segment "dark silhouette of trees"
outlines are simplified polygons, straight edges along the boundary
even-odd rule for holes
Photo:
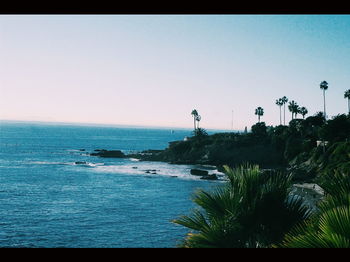
[[[264,112],[263,108],[261,107],[259,107],[255,109],[255,115],[258,115],[258,121],[260,124],[260,117],[263,116]]]
[[[284,126],[285,124],[285,105],[288,101],[288,98],[285,96],[284,95],[281,99],[283,103],[284,109]]]
[[[299,110],[299,112],[303,117],[304,120],[306,114],[308,114],[308,111],[306,107],[300,107]]]
[[[297,115],[299,107],[297,103],[293,100],[289,102],[288,108],[289,110],[292,114],[292,120],[294,119],[294,115]]]
[[[280,99],[277,99],[275,103],[276,103],[277,106],[279,106],[280,120],[280,125],[282,125],[281,110],[281,108],[284,103],[282,99],[283,98],[278,98]]]
[[[292,186],[291,176],[286,176],[279,173],[262,173],[258,166],[250,166],[246,165],[234,169],[224,166],[225,172],[229,181],[224,185],[208,192],[203,190],[198,191],[194,197],[194,201],[200,208],[193,211],[192,215],[186,216],[182,216],[172,222],[196,231],[189,234],[187,238],[182,242],[181,247],[196,248],[245,248],[268,247],[274,244],[280,243],[284,236],[293,227],[307,219],[310,215],[308,208],[304,206],[301,198],[293,197],[289,195],[291,184]]]
[[[199,115],[197,110],[195,109],[193,109],[191,113],[192,116],[194,120],[194,130],[196,130],[196,119],[198,116]]]
[[[325,92],[328,88],[328,83],[326,81],[322,81],[320,84],[320,89],[324,90],[323,91],[324,105],[324,115],[327,120],[326,109],[326,103],[325,96]]]
[[[199,123],[201,120],[201,116],[199,115],[197,115],[195,119],[197,123],[197,129],[199,129]]]
[[[349,88],[346,92],[345,90],[344,97],[345,98],[349,99],[348,100],[348,113],[350,116],[350,90]]]

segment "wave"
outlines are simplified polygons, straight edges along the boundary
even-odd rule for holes
[[[161,162],[144,161],[140,161],[137,159],[123,159],[123,162],[113,163],[108,162],[104,163],[102,162],[94,163],[82,160],[73,162],[44,161],[30,161],[26,163],[41,165],[61,165],[80,170],[87,168],[92,172],[101,173],[119,174],[134,175],[140,175],[154,178],[155,177],[166,177],[179,178],[179,179],[203,181],[200,176],[195,176],[190,173],[192,168],[197,168],[209,171],[209,174],[214,174],[218,177],[218,181],[226,180],[224,174],[220,172],[213,166],[191,165],[182,165],[172,164]]]
[[[104,163],[94,163],[83,161],[68,162],[64,162],[46,161],[29,161],[28,163],[32,164],[45,165],[60,165],[77,166],[82,166],[93,167],[97,166],[104,165]]]
[[[180,165],[157,162],[139,161],[138,162],[134,162],[117,165],[103,165],[97,166],[91,171],[102,173],[122,174],[135,175],[141,175],[149,177],[158,177],[163,176],[176,178],[190,180],[199,180],[204,181],[198,176],[191,175],[190,170],[199,166],[187,165]],[[211,170],[210,174],[215,174],[218,176],[218,180],[220,181],[224,180],[224,174],[215,170]]]
[[[94,163],[83,161],[77,161],[72,164],[75,165],[87,167],[93,167],[102,166],[105,164],[103,163]]]

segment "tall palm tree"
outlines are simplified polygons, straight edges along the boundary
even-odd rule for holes
[[[276,103],[277,106],[279,106],[280,116],[280,125],[282,125],[281,112],[281,108],[284,103],[283,102],[282,98],[278,98],[280,99],[277,99],[275,103]]]
[[[197,117],[196,115],[197,129],[199,129],[199,122],[201,121],[201,117],[199,114]]]
[[[288,98],[285,96],[284,96],[281,98],[283,103],[284,109],[284,126],[285,124],[285,105],[288,101]]]
[[[255,115],[258,115],[258,121],[260,124],[260,117],[263,116],[264,112],[263,108],[261,107],[259,107],[255,109]]]
[[[345,90],[344,97],[345,98],[349,99],[348,100],[348,111],[350,115],[350,90],[349,88],[346,92]]]
[[[303,117],[304,120],[305,116],[308,112],[307,108],[305,107],[301,107],[300,109],[299,107],[299,112]]]
[[[195,109],[193,109],[191,113],[192,117],[193,115],[194,123],[194,132],[196,129],[196,119],[198,116],[199,115],[197,110]]]
[[[303,204],[301,199],[290,195],[291,185],[292,185],[291,176],[269,173],[262,173],[258,166],[250,166],[246,165],[234,169],[224,166],[228,181],[224,184],[219,186],[215,189],[208,192],[201,190],[197,191],[193,201],[201,208],[196,210],[189,216],[183,216],[173,221],[192,230],[188,235],[181,245],[181,247],[199,248],[204,247],[228,248],[257,247],[268,247],[275,243],[280,243],[284,236],[291,228],[300,223],[309,217],[310,211]]]
[[[300,108],[301,110],[300,106],[298,106],[294,109],[295,119],[296,119],[298,114],[300,113]]]
[[[324,116],[326,120],[326,103],[325,96],[325,92],[328,88],[328,83],[326,81],[322,81],[320,84],[320,88],[323,90],[324,106]]]
[[[294,114],[297,114],[299,106],[298,105],[294,100],[293,100],[289,102],[288,108],[289,110],[292,114],[292,121],[294,118]]]

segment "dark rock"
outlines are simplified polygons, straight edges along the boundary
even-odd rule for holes
[[[191,169],[190,172],[192,175],[199,176],[206,176],[208,175],[208,171],[204,170],[196,169]]]
[[[215,175],[217,174],[209,174],[211,175],[206,175],[201,177],[200,179],[209,180],[216,180],[219,178]]]
[[[79,151],[85,151],[85,149],[79,149]]]
[[[85,161],[76,161],[75,164],[87,164],[87,162]]]
[[[132,167],[133,169],[137,169],[139,167],[134,167],[136,166]]]
[[[98,153],[93,153],[89,154],[92,156],[96,156],[110,158],[124,158],[125,156],[125,154],[119,150],[94,150]]]

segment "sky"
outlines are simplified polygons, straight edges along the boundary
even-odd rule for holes
[[[196,109],[201,116],[200,127],[211,129],[243,130],[246,126],[249,128],[258,121],[254,110],[259,106],[264,108],[264,114],[260,119],[268,125],[279,125],[279,109],[274,101],[283,96],[307,108],[310,116],[323,109],[323,94],[318,85],[325,80],[330,84],[326,94],[326,110],[329,118],[338,114],[347,113],[347,102],[344,98],[344,92],[350,88],[350,15],[241,15],[0,15],[0,120],[47,121],[190,128],[194,125],[191,110]],[[291,121],[291,114],[287,109],[286,122]]]

